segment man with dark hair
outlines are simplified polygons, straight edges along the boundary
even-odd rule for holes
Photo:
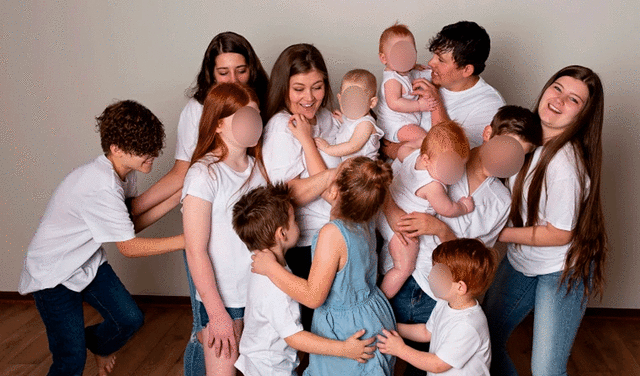
[[[475,22],[461,21],[446,26],[430,41],[429,50],[434,55],[428,63],[430,69],[421,72],[421,77],[414,81],[414,90],[417,94],[435,98],[439,104],[434,112],[423,112],[421,126],[426,129],[444,120],[453,120],[461,124],[467,135],[472,148],[482,144],[482,134],[484,127],[490,124],[493,117],[499,108],[506,103],[498,91],[484,81],[479,75],[483,72],[490,49],[490,38],[486,31]]]

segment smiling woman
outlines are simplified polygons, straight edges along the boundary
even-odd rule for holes
[[[534,309],[534,330],[531,368],[533,374],[552,375],[566,375],[567,362],[590,295],[602,293],[603,286],[604,264],[608,248],[600,196],[600,182],[602,150],[601,139],[603,120],[603,89],[598,75],[588,68],[580,66],[569,66],[562,69],[547,82],[538,101],[537,113],[541,119],[544,145],[533,152],[516,178],[509,181],[513,199],[510,217],[513,227],[504,228],[499,240],[508,243],[507,257],[501,263],[492,286],[486,294],[484,306],[490,330],[493,357],[491,375],[517,375],[516,370],[507,353],[506,344],[511,331]]]
[[[342,159],[319,152],[313,138],[320,137],[334,144],[337,131],[330,112],[327,108],[330,104],[329,99],[333,97],[329,83],[327,69],[321,53],[311,44],[296,44],[285,49],[274,64],[268,91],[267,115],[270,119],[265,128],[264,135],[263,156],[270,179],[274,182],[282,181],[288,183],[293,190],[294,201],[298,204],[297,216],[300,223],[301,235],[297,244],[299,248],[287,253],[287,263],[295,274],[306,279],[308,275],[311,263],[311,238],[329,219],[330,205],[319,197],[328,185],[331,172],[327,168],[337,167]],[[311,311],[302,307],[302,319],[305,329],[310,330]]]

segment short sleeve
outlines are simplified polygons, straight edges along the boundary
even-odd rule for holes
[[[177,141],[175,155],[175,159],[190,162],[197,144],[200,119],[203,111],[203,106],[194,99],[190,99],[180,115],[177,131]]]
[[[545,207],[541,216],[546,222],[561,230],[570,231],[575,227],[578,211],[578,205],[582,189],[580,184],[575,165],[564,157],[561,150],[551,162],[547,169],[546,184],[546,200]]]
[[[264,163],[271,182],[276,182],[280,181],[287,182],[299,176],[305,170],[305,166],[302,147],[298,140],[288,131],[287,126],[288,119],[287,115],[279,113],[275,115],[268,123],[266,129],[266,133],[262,151]]]
[[[123,189],[119,187],[118,189],[102,189],[94,192],[82,198],[82,203],[80,206],[80,212],[83,219],[90,231],[93,239],[98,243],[117,242],[126,241],[134,238],[135,234],[134,225],[129,216],[124,200],[125,198]]]
[[[441,333],[441,344],[435,353],[441,360],[455,368],[460,369],[469,361],[481,346],[481,340],[479,335],[475,328],[467,323],[459,322],[453,329],[447,333]]]
[[[285,294],[278,294],[278,297],[273,297],[272,308],[268,313],[268,320],[280,337],[284,339],[303,330],[300,317],[300,309],[299,304]]]
[[[194,196],[209,202],[213,202],[215,196],[217,179],[215,178],[215,174],[204,161],[198,161],[190,167],[185,178],[183,187],[181,201],[188,195]]]

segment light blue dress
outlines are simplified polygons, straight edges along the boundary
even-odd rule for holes
[[[346,243],[348,256],[346,264],[336,275],[327,298],[323,305],[314,311],[311,331],[320,336],[332,339],[345,340],[362,328],[367,330],[362,339],[369,338],[381,333],[382,329],[396,330],[395,318],[390,304],[376,284],[378,259],[375,246],[376,240],[372,225],[364,224],[346,223],[341,220],[335,220],[330,222],[338,227]],[[302,375],[306,376],[345,375],[392,375],[395,358],[389,355],[382,354],[376,349],[374,358],[363,364],[351,359],[311,354],[308,367]],[[314,253],[317,241],[317,233],[312,242],[312,253]]]

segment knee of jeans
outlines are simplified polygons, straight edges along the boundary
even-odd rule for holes
[[[119,324],[124,328],[131,333],[134,333],[139,330],[142,326],[144,322],[144,314],[137,306],[135,310],[131,309]]]

